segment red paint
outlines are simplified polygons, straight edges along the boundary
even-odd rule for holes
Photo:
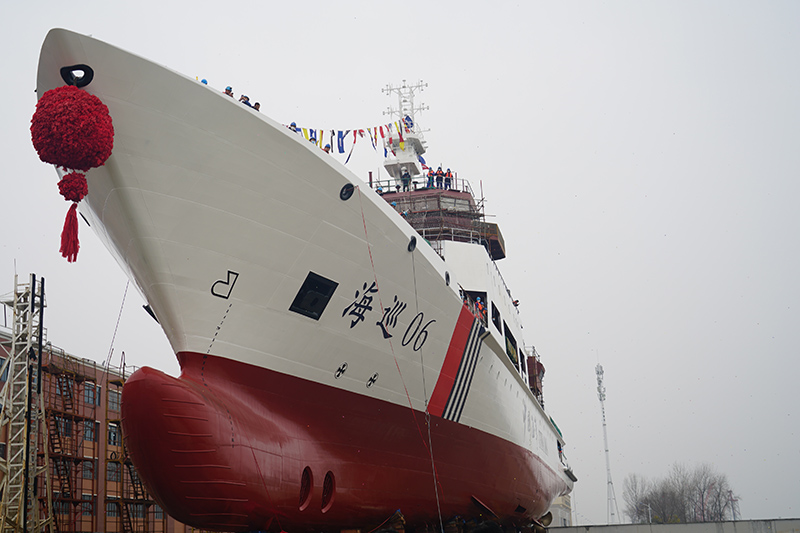
[[[464,354],[465,349],[474,318],[466,306],[462,306],[440,374],[429,403],[428,409],[431,414],[437,416],[442,416],[445,406],[453,387],[458,369]]]
[[[180,353],[182,376],[177,379],[147,367],[138,371],[125,383],[122,405],[125,440],[138,471],[157,501],[176,519],[198,528],[224,531],[374,528],[400,509],[410,526],[439,522],[424,413],[327,386],[221,358],[192,353]],[[557,476],[528,451],[488,434],[432,415],[431,439],[439,482],[439,504],[444,522],[457,515],[467,518],[484,514],[476,499],[495,511],[503,521],[524,523],[545,513],[551,500],[567,488]],[[307,466],[313,479],[310,496],[302,502],[301,478]],[[323,485],[328,471],[335,490],[323,508]],[[527,509],[522,513],[515,511],[519,505]]]

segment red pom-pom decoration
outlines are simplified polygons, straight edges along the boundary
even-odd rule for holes
[[[33,144],[41,160],[65,168],[85,171],[103,165],[110,155],[113,148],[114,130],[107,106],[102,103],[99,98],[73,86],[63,86],[48,91],[39,99],[31,123],[31,132]]]
[[[77,213],[77,202],[80,202],[88,193],[88,185],[85,176],[78,172],[73,172],[64,176],[58,183],[60,193],[64,196],[65,200],[73,202],[67,214],[61,236],[61,246],[60,251],[65,258],[70,262],[75,262],[79,248]]]
[[[62,255],[69,262],[73,262],[76,260],[79,248],[77,213],[77,203],[73,203],[69,209],[67,214],[61,236],[61,244],[60,251]]]
[[[88,194],[88,185],[85,176],[82,174],[77,172],[73,172],[66,175],[59,181],[58,185],[60,194],[68,201],[79,202]]]
[[[63,86],[48,91],[39,99],[31,123],[31,133],[33,144],[41,160],[65,169],[86,171],[103,165],[111,154],[113,147],[114,128],[108,109],[99,98],[73,86]],[[68,211],[61,236],[61,254],[70,262],[75,262],[79,248],[77,213],[77,205],[88,193],[88,186],[85,176],[78,172],[69,172],[59,182],[59,190],[66,200],[73,202]]]

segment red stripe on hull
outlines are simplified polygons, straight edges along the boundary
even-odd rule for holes
[[[461,309],[439,377],[428,405],[429,412],[437,417],[441,417],[453,387],[459,367],[465,351],[466,345],[473,322],[475,318],[464,304]]]
[[[176,519],[199,528],[224,531],[375,528],[399,508],[410,526],[439,522],[424,414],[362,395],[222,358],[183,352],[179,357],[183,371],[179,380],[147,367],[139,370],[127,381],[122,394],[123,428],[127,445],[137,469],[156,500]],[[544,514],[553,498],[568,490],[564,481],[529,451],[481,431],[432,416],[431,438],[439,484],[438,506],[445,521],[457,515],[468,518],[485,512],[472,501],[477,497],[507,522],[525,523]],[[302,474],[307,467],[312,476],[307,498],[303,498]]]

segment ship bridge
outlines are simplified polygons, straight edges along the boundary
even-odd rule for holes
[[[451,189],[431,188],[425,186],[425,180],[412,180],[410,191],[400,191],[400,184],[395,179],[370,182],[371,187],[396,209],[425,240],[442,256],[442,241],[466,242],[484,245],[493,261],[506,257],[504,239],[497,224],[486,222],[482,204],[476,202],[472,189],[468,181],[456,178]]]
[[[442,241],[452,241],[482,244],[493,261],[506,257],[504,240],[497,224],[486,222],[482,199],[478,204],[468,181],[449,176],[444,182],[437,180],[435,188],[424,173],[427,167],[422,156],[426,151],[426,144],[415,114],[427,108],[415,106],[415,94],[428,85],[421,82],[409,84],[404,80],[400,86],[388,85],[382,92],[398,95],[397,108],[390,108],[384,113],[395,116],[394,130],[383,140],[387,156],[383,166],[391,178],[374,182],[370,173],[369,185],[398,211],[421,236],[443,257]]]

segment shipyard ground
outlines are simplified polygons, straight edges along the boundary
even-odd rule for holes
[[[636,524],[554,527],[547,528],[550,533],[800,533],[800,519],[774,519],[772,520],[750,520],[679,524]]]

